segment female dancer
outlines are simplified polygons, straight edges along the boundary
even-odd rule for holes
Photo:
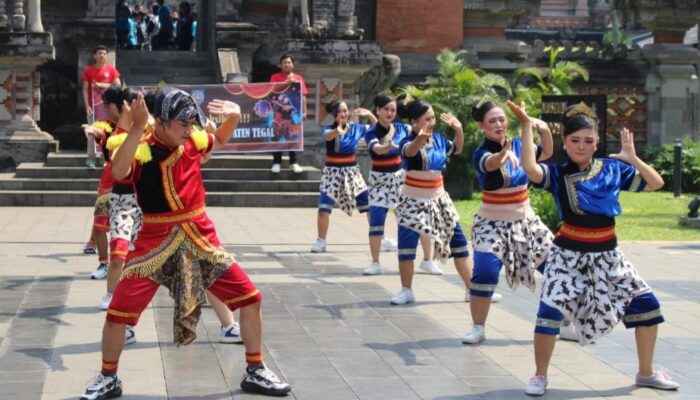
[[[562,164],[540,164],[536,163],[530,119],[523,108],[509,101],[508,105],[522,123],[523,167],[531,181],[550,191],[553,195],[563,222],[547,258],[534,337],[536,372],[526,385],[525,393],[532,395],[544,395],[548,383],[547,373],[555,342],[563,317],[571,318],[579,336],[579,344],[584,345],[609,332],[621,319],[627,328],[635,327],[635,333],[639,366],[635,385],[668,390],[677,389],[679,385],[666,374],[653,368],[653,354],[659,324],[664,321],[659,303],[652,290],[618,248],[615,232],[615,217],[621,213],[618,197],[620,190],[638,191],[659,189],[664,185],[661,176],[651,167],[636,156],[632,133],[625,128],[621,132],[621,152],[599,160],[593,157],[599,138],[595,112],[582,103],[568,108],[563,118],[564,136],[564,147],[570,161]]]
[[[415,250],[420,235],[429,235],[434,241],[434,257],[442,259],[454,257],[455,266],[466,287],[470,285],[471,269],[470,261],[468,257],[467,240],[458,222],[459,216],[448,194],[444,189],[442,180],[441,171],[446,166],[447,158],[462,151],[464,137],[460,121],[452,115],[446,113],[441,115],[441,120],[455,131],[454,142],[447,139],[443,134],[433,131],[436,121],[434,112],[430,104],[417,100],[402,105],[399,111],[400,115],[408,119],[412,125],[412,134],[401,142],[400,147],[406,176],[396,211],[399,228],[399,266],[402,288],[391,300],[391,304],[398,305],[412,303],[415,299],[411,288],[414,269]]]
[[[372,263],[362,271],[364,275],[375,275],[383,273],[379,259],[380,250],[396,251],[397,243],[384,235],[384,229],[386,218],[389,208],[395,208],[398,202],[399,190],[404,181],[405,173],[401,167],[402,163],[399,147],[399,143],[410,134],[410,126],[395,121],[397,106],[395,98],[384,95],[379,95],[374,98],[374,104],[377,110],[378,122],[367,131],[364,139],[369,151],[372,161],[372,168],[369,178],[369,217],[370,223],[369,240],[372,259]],[[430,258],[430,238],[424,235],[420,237],[425,259],[420,265],[421,269],[430,274],[442,274],[442,272]]]
[[[329,217],[335,203],[338,202],[341,209],[350,216],[356,207],[360,213],[368,212],[368,193],[367,188],[356,162],[356,150],[359,142],[363,137],[367,129],[366,125],[348,122],[350,115],[346,101],[336,100],[326,104],[326,112],[334,116],[335,122],[324,129],[323,134],[326,145],[326,160],[320,187],[319,208],[317,218],[317,229],[318,237],[312,247],[310,252],[318,253],[327,251],[326,237],[329,225]],[[373,125],[377,123],[376,117],[369,110],[362,108],[353,109],[353,115],[368,117]]]
[[[528,197],[528,178],[520,164],[522,149],[521,139],[507,137],[508,123],[504,109],[491,100],[471,110],[472,116],[484,133],[484,143],[473,153],[472,158],[482,193],[482,204],[474,219],[472,234],[474,270],[469,291],[473,328],[461,339],[464,344],[475,344],[485,340],[485,324],[494,291],[498,283],[499,272],[503,265],[506,269],[506,279],[510,287],[514,289],[521,283],[534,292],[535,288],[534,270],[546,259],[553,235],[531,208]],[[542,146],[537,147],[537,160],[545,160],[551,156],[553,147],[552,136],[547,124],[539,119],[531,118],[532,124],[541,134]]]

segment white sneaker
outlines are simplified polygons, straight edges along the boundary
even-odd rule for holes
[[[664,390],[675,390],[679,388],[679,384],[673,380],[667,372],[663,371],[656,371],[653,375],[649,376],[644,376],[637,373],[636,378],[635,385],[643,387],[649,387]]]
[[[98,267],[96,269],[91,275],[91,279],[104,279],[107,277],[108,273],[108,265],[105,263],[100,263]]]
[[[547,378],[541,375],[537,375],[530,378],[527,385],[525,389],[525,393],[532,396],[540,396],[545,393],[548,382]]]
[[[494,292],[491,298],[491,303],[499,303],[502,299],[502,295],[498,293]],[[468,288],[466,291],[465,298],[465,302],[470,302],[470,293]]]
[[[134,328],[131,326],[127,325],[126,327],[125,334],[125,343],[126,345],[134,343],[136,343],[136,337]]]
[[[273,396],[280,397],[285,396],[291,391],[291,387],[288,383],[283,381],[263,364],[263,365],[255,367],[250,367],[246,368],[246,373],[240,385],[244,392],[261,394],[269,396]]]
[[[221,327],[220,333],[220,337],[219,341],[222,343],[244,343],[240,335],[240,328],[239,324],[234,322],[233,324],[227,327]]]
[[[106,376],[98,373],[84,392],[80,398],[80,400],[88,400],[109,399],[121,397],[122,393],[122,383],[119,379],[116,374],[111,376]]]
[[[560,329],[559,339],[569,341],[574,341],[578,342],[579,340],[578,335],[576,331],[573,323],[569,322],[562,325]]]
[[[303,172],[303,171],[302,167],[299,164],[295,163],[290,165],[290,169],[294,172],[292,173],[299,174]]]
[[[443,273],[439,267],[431,260],[423,260],[418,268],[428,274],[435,275],[442,275]]]
[[[97,251],[95,243],[89,242],[85,244],[83,248],[83,253],[86,254],[97,254]]]
[[[363,275],[377,275],[382,274],[382,272],[381,265],[377,262],[371,262],[363,271]]]
[[[393,239],[386,236],[385,235],[382,239],[381,244],[381,248],[380,246],[381,251],[392,252],[394,252],[398,250],[398,246],[397,242]]]
[[[476,344],[482,342],[485,338],[485,329],[484,325],[479,325],[475,324],[469,332],[463,336],[462,341],[463,344]]]
[[[315,242],[312,246],[311,251],[313,253],[319,253],[326,252],[327,250],[327,243],[325,239],[317,238]]]
[[[100,304],[100,310],[107,310],[112,299],[112,293],[107,292],[103,297]]]
[[[273,164],[271,168],[271,173],[277,174],[280,173],[281,168],[280,164]]]
[[[415,302],[415,298],[413,294],[411,289],[407,288],[402,288],[400,292],[393,296],[390,303],[393,305],[401,305]]]

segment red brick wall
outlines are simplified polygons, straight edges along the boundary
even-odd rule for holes
[[[463,0],[377,0],[376,25],[376,41],[388,52],[402,52],[434,54],[445,48],[455,49],[462,45],[463,37]]]

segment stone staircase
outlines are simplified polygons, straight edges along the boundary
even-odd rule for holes
[[[267,154],[260,155],[215,155],[202,168],[207,193],[206,202],[210,206],[253,207],[313,207],[317,205],[321,171],[315,167],[303,166],[304,171],[300,174],[295,174],[285,168],[287,164],[286,156],[283,162],[283,169],[279,175],[270,174],[271,155]],[[49,153],[46,163],[21,163],[14,173],[0,173],[0,206],[93,206],[96,196],[96,191],[101,171],[86,169],[85,164],[85,154],[76,152]]]
[[[155,85],[162,81],[171,84],[193,85],[214,84],[220,83],[219,66],[214,63],[211,55],[207,52],[161,51],[141,51],[128,50],[116,52],[116,65],[122,76],[123,81],[130,86]]]

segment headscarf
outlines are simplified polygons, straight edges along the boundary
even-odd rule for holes
[[[164,87],[155,95],[154,113],[154,117],[159,118],[163,121],[176,120],[187,120],[195,118],[198,125],[202,127],[206,126],[206,118],[201,108],[196,103],[190,94],[174,87]]]

